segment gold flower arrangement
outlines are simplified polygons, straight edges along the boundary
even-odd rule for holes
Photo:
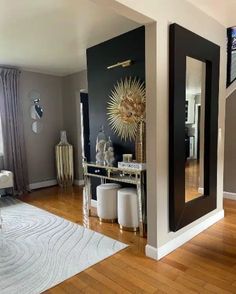
[[[131,141],[135,139],[137,131],[137,126],[140,120],[144,120],[145,116],[146,100],[144,83],[138,79],[129,77],[122,80],[118,81],[114,88],[111,92],[110,99],[107,109],[108,121],[111,127],[116,134],[126,141],[127,139],[131,140]]]

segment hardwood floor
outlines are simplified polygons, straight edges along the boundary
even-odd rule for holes
[[[52,188],[42,189],[23,197],[22,200],[26,202],[51,212],[72,221],[89,227],[94,230],[121,241],[130,245],[127,249],[93,266],[85,271],[80,273],[55,287],[45,292],[46,294],[59,293],[57,294],[66,293],[72,294],[77,293],[190,293],[236,293],[236,202],[229,200],[225,200],[225,218],[203,232],[181,247],[158,262],[144,256],[144,251],[146,240],[138,236],[138,234],[127,232],[121,232],[116,224],[100,224],[96,217],[91,217],[89,221],[82,217],[82,190],[77,187],[64,191],[57,187]]]
[[[199,193],[198,188],[199,190],[200,184],[200,166],[198,161],[197,160],[189,159],[191,160],[187,160],[185,168],[185,201],[187,202],[199,197],[202,196],[202,193]]]

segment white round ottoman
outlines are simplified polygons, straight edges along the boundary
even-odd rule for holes
[[[139,227],[138,214],[138,202],[136,189],[132,188],[123,188],[118,191],[118,222],[120,226],[120,229],[124,230],[133,231],[137,231]]]
[[[107,184],[102,184],[98,186],[97,187],[97,214],[101,222],[108,222],[112,223],[117,221],[117,192],[120,187],[120,185],[119,184],[111,183],[105,183]]]

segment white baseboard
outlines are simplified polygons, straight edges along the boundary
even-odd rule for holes
[[[74,181],[74,185],[79,186],[83,186],[84,184],[84,180],[80,180],[76,179]]]
[[[145,251],[147,256],[154,259],[159,260],[179,247],[209,227],[217,222],[221,219],[224,218],[224,210],[221,210],[202,222],[191,228],[175,238],[171,240],[162,246],[158,248],[153,247],[149,245],[146,245]]]
[[[33,183],[29,184],[29,189],[32,190],[42,188],[44,188],[57,185],[58,184],[56,179],[52,179],[54,180],[48,180],[40,182]],[[81,186],[85,185],[84,184],[84,180],[74,180],[74,185]]]
[[[198,193],[203,194],[204,194],[204,188],[203,187],[199,187],[198,189]]]
[[[236,200],[236,193],[228,192],[223,192],[223,194],[224,198],[234,200]]]
[[[97,200],[91,199],[91,206],[97,208]]]
[[[29,184],[29,189],[32,190],[41,188],[53,186],[57,185],[57,180],[55,179],[51,180],[48,180],[40,182],[34,183]]]
[[[145,252],[146,256],[147,256],[153,259],[158,260],[159,260],[158,257],[158,252],[157,248],[156,248],[152,246],[147,244],[145,247]]]

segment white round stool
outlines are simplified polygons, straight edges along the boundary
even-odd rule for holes
[[[136,189],[132,188],[123,188],[118,191],[118,222],[120,226],[120,229],[124,230],[133,231],[137,231],[139,227],[138,214],[138,202]]]
[[[112,223],[117,221],[117,192],[120,187],[120,185],[119,184],[111,183],[105,183],[107,184],[102,184],[98,186],[97,187],[97,214],[101,222],[108,222]]]

